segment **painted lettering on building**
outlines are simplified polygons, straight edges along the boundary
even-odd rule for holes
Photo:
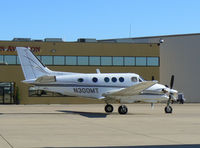
[[[15,52],[16,50],[16,46],[10,46],[6,47],[4,46],[0,46],[0,52]],[[32,52],[40,52],[40,47],[29,47]],[[28,48],[28,47],[27,46],[27,48]]]

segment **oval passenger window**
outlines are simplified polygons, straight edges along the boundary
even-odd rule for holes
[[[115,78],[114,76],[112,79],[112,82],[116,82],[117,80],[116,76]]]
[[[92,80],[92,81],[96,83],[98,80],[95,76]]]
[[[105,77],[104,80],[105,82],[109,82],[111,80],[107,77]]]
[[[80,78],[76,81],[81,82],[85,81],[84,80],[83,78]]]

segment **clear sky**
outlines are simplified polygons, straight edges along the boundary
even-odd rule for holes
[[[200,0],[0,0],[0,40],[11,40],[16,37],[20,37],[36,39],[53,38],[62,38],[66,41],[75,41],[79,38],[92,38],[100,39],[123,38],[130,37],[130,23],[131,25],[131,37],[153,36],[162,35],[196,33],[200,33]]]

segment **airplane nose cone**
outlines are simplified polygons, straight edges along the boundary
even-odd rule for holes
[[[171,88],[170,93],[177,94],[179,92],[176,90],[172,89]]]

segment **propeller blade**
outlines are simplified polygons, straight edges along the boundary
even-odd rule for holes
[[[172,75],[171,78],[170,85],[170,89],[174,88],[173,87],[174,81],[174,75]]]

